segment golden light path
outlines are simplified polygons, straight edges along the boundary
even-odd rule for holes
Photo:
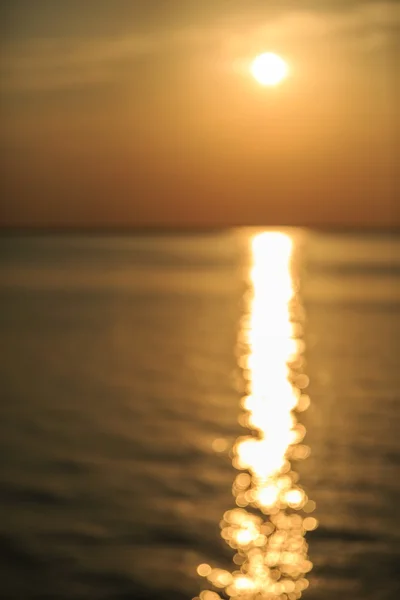
[[[243,399],[240,423],[251,432],[237,440],[234,449],[233,466],[240,471],[234,482],[233,489],[237,507],[225,513],[221,522],[221,536],[236,552],[234,558],[235,570],[231,572],[206,565],[199,565],[198,573],[208,579],[215,591],[205,590],[200,594],[200,600],[216,600],[229,597],[233,600],[297,600],[308,586],[306,575],[313,567],[308,558],[308,546],[305,539],[306,532],[316,528],[318,522],[310,515],[316,504],[309,500],[298,482],[298,475],[292,470],[291,461],[303,459],[309,455],[309,448],[302,444],[306,429],[297,421],[296,414],[309,406],[309,398],[301,391],[308,385],[308,378],[302,373],[304,344],[302,340],[302,310],[299,302],[295,272],[296,239],[287,233],[271,231],[255,235],[251,240],[252,263],[249,280],[251,294],[241,326],[238,344],[240,355],[239,362],[246,380],[247,394]]]

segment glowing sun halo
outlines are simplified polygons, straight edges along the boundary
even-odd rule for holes
[[[255,58],[251,66],[251,72],[253,76],[257,81],[259,83],[264,86],[274,86],[280,83],[288,75],[288,66],[284,60],[276,54],[270,53],[263,53]]]

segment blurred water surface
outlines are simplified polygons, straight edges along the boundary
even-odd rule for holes
[[[249,229],[199,234],[111,236],[5,236],[0,239],[0,337],[2,346],[0,436],[0,530],[1,598],[16,600],[45,598],[171,600],[207,598],[206,590],[219,590],[196,572],[200,565],[220,570],[229,593],[229,575],[241,567],[233,562],[238,548],[241,564],[249,562],[253,531],[279,516],[307,515],[307,498],[316,505],[317,529],[303,532],[304,599],[392,600],[400,594],[400,479],[398,475],[400,463],[400,236],[396,234],[338,234],[293,230],[261,233]],[[256,520],[238,533],[228,521],[234,510],[244,511]],[[271,562],[268,527],[258,534],[256,543]],[[297,591],[288,584],[286,589],[269,587],[269,597],[290,599]],[[239,585],[261,585],[259,566]],[[241,598],[255,599],[257,591],[242,587]],[[308,394],[312,401],[307,411],[295,412],[299,408]],[[254,451],[254,442],[267,440]],[[257,403],[257,399],[268,398],[267,405]]]

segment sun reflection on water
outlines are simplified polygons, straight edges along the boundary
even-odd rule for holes
[[[292,461],[308,458],[310,450],[303,442],[306,428],[298,422],[296,414],[308,408],[309,398],[303,392],[308,383],[308,377],[302,372],[304,345],[302,338],[302,311],[298,296],[294,262],[297,249],[295,238],[287,233],[270,231],[255,235],[251,240],[252,263],[249,273],[249,293],[238,341],[239,361],[246,383],[246,394],[242,401],[242,412],[238,420],[249,432],[236,441],[233,451],[233,466],[241,472],[235,478],[233,489],[237,507],[224,513],[220,526],[222,538],[236,553],[233,559],[235,567],[232,572],[204,565],[199,566],[198,573],[209,581],[215,591],[202,591],[200,600],[213,600],[229,597],[233,600],[297,600],[308,586],[306,575],[312,568],[305,538],[306,532],[316,528],[318,523],[310,514],[315,507],[299,484],[297,474],[292,468]]]

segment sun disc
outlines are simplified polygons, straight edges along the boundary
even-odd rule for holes
[[[288,75],[288,67],[286,62],[278,55],[271,53],[265,53],[256,57],[251,66],[251,73],[258,83],[265,86],[274,86],[280,83]]]

